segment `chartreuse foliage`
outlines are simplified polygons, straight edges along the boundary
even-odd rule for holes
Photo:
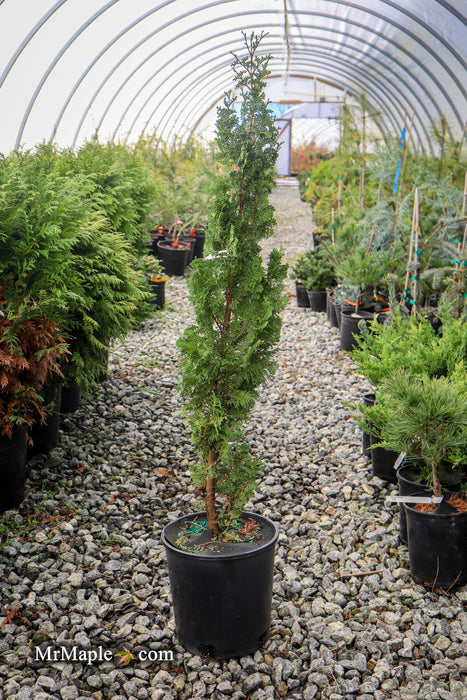
[[[238,517],[254,490],[261,468],[260,461],[252,457],[242,434],[242,426],[256,400],[258,387],[275,373],[276,365],[273,359],[281,328],[280,314],[286,303],[282,284],[287,271],[278,250],[272,251],[265,267],[262,262],[260,240],[273,234],[274,212],[268,201],[269,174],[277,158],[277,131],[264,94],[264,86],[269,58],[257,54],[262,36],[244,37],[247,51],[243,58],[235,55],[232,66],[240,99],[240,110],[235,109],[236,100],[231,93],[226,94],[223,106],[218,110],[217,129],[218,156],[223,171],[216,184],[214,203],[206,237],[206,257],[193,263],[194,273],[189,282],[190,296],[196,315],[196,323],[188,328],[178,342],[181,353],[181,393],[186,399],[184,413],[191,428],[193,444],[199,455],[199,463],[191,470],[194,484],[204,490],[209,527],[216,534]]]
[[[386,380],[402,370],[413,376],[425,376],[436,377],[449,375],[460,362],[467,372],[467,324],[464,318],[443,317],[443,334],[438,335],[429,321],[421,316],[405,318],[399,309],[396,309],[389,324],[383,324],[374,319],[370,330],[357,338],[357,344],[351,352],[351,357],[368,380],[377,388]]]

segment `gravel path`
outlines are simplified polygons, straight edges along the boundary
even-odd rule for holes
[[[187,653],[176,643],[161,531],[168,520],[191,511],[194,498],[187,469],[193,456],[179,412],[176,340],[191,317],[184,279],[171,278],[168,284],[167,306],[136,333],[111,349],[109,376],[74,415],[64,419],[58,445],[48,457],[36,457],[30,464],[27,498],[19,509],[0,518],[0,667],[0,698],[73,700],[77,698],[163,700],[198,698],[227,699],[374,699],[453,700],[466,699],[467,643],[467,589],[432,592],[411,582],[406,548],[398,545],[398,509],[383,505],[386,494],[396,489],[373,477],[361,450],[361,436],[345,404],[360,399],[370,386],[358,375],[349,357],[340,351],[337,331],[329,325],[324,315],[297,308],[292,281],[286,282],[291,301],[285,310],[277,376],[262,392],[246,431],[254,451],[263,455],[266,467],[261,490],[249,507],[281,523],[277,549],[271,634],[263,649],[250,657],[215,663]],[[311,215],[295,187],[283,184],[271,194],[279,226],[273,244],[285,246],[287,260],[310,247]],[[41,658],[37,651],[70,650],[74,644],[81,651],[111,652],[109,660]],[[125,648],[151,653],[151,661],[138,658],[121,667],[112,654]]]

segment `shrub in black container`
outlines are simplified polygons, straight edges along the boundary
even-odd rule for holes
[[[235,112],[235,98],[229,93],[218,112],[217,141],[223,172],[216,184],[214,205],[206,235],[206,257],[193,261],[194,274],[188,282],[196,319],[179,340],[182,373],[181,392],[186,401],[184,411],[199,460],[192,468],[192,477],[198,492],[204,496],[206,512],[168,525],[164,532],[175,610],[178,640],[189,650],[200,653],[205,649],[218,656],[236,656],[254,651],[268,630],[272,589],[272,568],[277,528],[271,521],[242,511],[254,491],[262,469],[260,460],[251,456],[248,444],[242,436],[242,426],[257,398],[258,387],[275,372],[274,355],[281,328],[280,313],[286,302],[282,284],[287,270],[277,249],[272,252],[265,268],[262,263],[260,240],[273,234],[273,210],[268,201],[268,174],[277,157],[276,127],[263,92],[269,58],[257,54],[261,36],[245,38],[246,52],[243,57],[236,56],[233,65],[236,86],[240,94],[240,112]]]

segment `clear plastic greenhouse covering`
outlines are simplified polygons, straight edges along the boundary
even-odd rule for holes
[[[300,105],[322,105],[321,117],[316,109],[299,120],[315,125],[313,133],[325,137],[336,130],[335,107],[345,101],[365,95],[378,130],[399,135],[405,124],[409,125],[411,142],[430,153],[430,135],[442,117],[446,119],[452,138],[462,140],[467,118],[467,0],[164,0],[1,0],[0,7],[1,46],[0,77],[0,152],[7,153],[18,147],[30,148],[45,140],[76,148],[91,137],[130,143],[145,135],[155,135],[168,143],[194,135],[211,136],[217,108],[225,91],[232,87],[231,52],[243,52],[242,32],[267,32],[262,49],[271,56],[267,95],[279,108],[278,117]]]

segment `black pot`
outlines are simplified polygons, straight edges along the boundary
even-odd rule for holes
[[[203,256],[205,241],[205,233],[197,230],[195,237],[194,258],[202,258]]]
[[[373,447],[374,444],[380,441],[380,437],[370,434],[371,458],[373,475],[390,483],[397,484],[397,473],[394,467],[396,461],[399,456],[399,453],[382,447]]]
[[[246,545],[238,544],[224,545],[225,551],[217,552],[204,551],[199,553],[181,550],[173,544],[183,524],[196,519],[206,520],[206,513],[188,515],[169,524],[163,529],[162,538],[166,550],[178,642],[193,654],[207,654],[215,658],[230,658],[252,654],[269,632],[272,594],[275,543],[279,533],[277,525],[268,519],[255,514],[245,513],[241,517],[254,519],[262,528],[264,542],[252,549],[242,549]]]
[[[399,495],[404,496],[426,496],[432,494],[432,489],[427,484],[422,482],[416,470],[409,465],[399,467],[397,474],[399,487]],[[440,481],[443,487],[448,490],[453,492],[458,491],[465,480],[465,476],[454,473],[440,474]],[[405,508],[405,504],[399,503],[399,538],[401,543],[407,544],[408,540],[407,529],[407,522]]]
[[[157,243],[167,240],[168,229],[163,227],[159,227],[156,229],[151,231],[151,240],[152,254],[156,257],[160,259],[160,255]]]
[[[319,312],[326,312],[326,298],[327,294],[326,291],[318,291],[308,290],[309,305],[312,311]]]
[[[157,245],[161,261],[167,275],[172,276],[183,276],[187,266],[189,253],[190,251],[189,247],[182,245],[178,247],[174,247],[168,242],[158,242]]]
[[[467,512],[441,513],[434,512],[430,513],[417,511],[412,505],[405,504],[405,510],[407,521],[408,544],[410,568],[412,577],[416,583],[432,587],[450,588],[455,585],[462,585],[467,582]]]
[[[367,431],[362,431],[362,451],[364,456],[371,460],[371,434],[366,432]],[[368,407],[373,406],[376,400],[376,397],[374,393],[367,393],[363,395],[363,405]]]
[[[27,463],[27,448],[28,432],[25,426],[14,428],[12,438],[5,436],[0,436],[0,513],[16,508],[20,505],[24,498],[25,492],[26,469]]]
[[[108,379],[109,349],[107,348],[101,352],[100,358],[102,362],[102,368],[97,378],[97,382],[102,382]]]
[[[353,349],[357,343],[356,339],[361,333],[361,329],[359,328],[359,324],[362,320],[367,326],[373,317],[373,313],[362,310],[357,314],[351,309],[345,309],[343,308],[341,312],[341,319],[340,328],[341,332],[340,341],[340,350],[349,351]]]
[[[189,250],[187,261],[187,266],[191,264],[192,261],[194,256],[195,246],[195,239],[189,236],[185,236],[179,240],[182,242],[187,246],[188,246]]]
[[[47,454],[56,446],[58,439],[60,421],[62,382],[57,382],[49,384],[44,393],[44,402],[48,407],[46,419],[45,423],[41,425],[39,421],[35,422],[29,432],[29,436],[32,441],[32,445],[28,445],[27,455],[28,459],[38,454]]]
[[[61,414],[73,413],[79,408],[81,396],[81,386],[72,380],[63,384],[61,395],[61,405],[60,410]]]
[[[335,316],[336,318],[337,327],[340,331],[341,325],[341,319],[342,305],[334,300],[333,303]]]
[[[337,320],[332,288],[328,288],[326,291],[326,311],[328,320],[332,327],[338,327],[338,323]]]
[[[154,281],[148,281],[153,295],[150,301],[150,303],[154,308],[158,309],[162,309],[165,304],[165,279]]]
[[[306,287],[296,282],[296,294],[297,306],[301,308],[309,308],[309,299]]]

